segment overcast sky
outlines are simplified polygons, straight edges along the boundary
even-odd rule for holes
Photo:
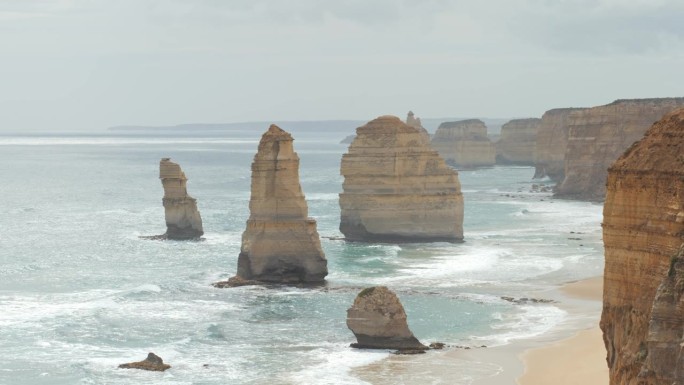
[[[684,96],[684,0],[209,0],[0,0],[0,130],[102,130],[109,126],[129,124],[152,125],[282,120],[358,119],[367,120],[383,114],[403,115],[411,108],[421,117],[537,117],[550,108],[607,104],[617,98]]]

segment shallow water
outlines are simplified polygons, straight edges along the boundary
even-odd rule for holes
[[[0,352],[0,384],[225,384],[361,384],[349,369],[385,358],[388,352],[357,351],[347,347],[355,339],[345,324],[346,310],[361,287],[384,284],[396,291],[405,306],[413,333],[424,342],[440,341],[456,345],[494,345],[536,336],[565,321],[568,315],[554,304],[515,304],[499,298],[536,296],[559,283],[601,274],[602,250],[600,238],[601,205],[551,199],[547,193],[530,192],[532,167],[501,167],[459,172],[465,199],[465,243],[456,244],[362,244],[330,239],[340,237],[338,195],[341,189],[339,161],[347,146],[337,144],[348,132],[295,135],[295,149],[301,157],[301,179],[311,216],[316,218],[329,264],[327,286],[317,289],[248,287],[219,290],[209,284],[233,276],[248,211],[250,167],[260,133],[245,132],[173,136],[131,135],[0,137],[0,228]],[[188,192],[198,200],[206,234],[202,242],[149,241],[138,237],[165,232],[158,167],[160,157],[170,157],[180,163],[189,179]],[[174,367],[163,374],[116,369],[119,363],[141,360],[152,350]],[[490,369],[464,367],[459,383],[465,383]]]

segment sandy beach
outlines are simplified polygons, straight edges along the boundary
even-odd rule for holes
[[[483,368],[478,376],[469,380],[471,385],[508,385],[515,383],[522,385],[574,384],[591,385],[608,384],[608,371],[605,361],[605,351],[598,323],[600,317],[603,277],[596,277],[585,280],[569,283],[550,293],[577,321],[532,340],[520,340],[507,345],[490,348],[456,349],[440,353],[436,352],[418,356],[391,356],[376,363],[353,369],[354,376],[374,385],[419,383],[424,374],[439,372],[441,379],[432,384],[454,384],[449,378],[455,378],[461,368]]]
[[[554,384],[559,385],[582,384],[595,385],[608,384],[608,370],[605,360],[606,353],[602,338],[602,334],[598,325],[590,329],[581,331],[571,337],[544,347],[527,350],[521,355],[525,368],[524,373],[518,380],[519,385],[533,385]],[[565,285],[561,290],[569,296],[588,301],[601,301],[602,295],[602,277],[594,278]]]

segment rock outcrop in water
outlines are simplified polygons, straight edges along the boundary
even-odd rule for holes
[[[278,283],[321,283],[328,272],[326,259],[322,250],[315,220],[308,217],[308,207],[299,182],[299,158],[293,147],[293,139],[290,134],[272,124],[267,132],[263,134],[252,165],[250,215],[242,239],[242,245],[238,260],[238,270],[234,282],[238,283],[251,280]]]
[[[684,98],[662,98],[660,99],[646,99],[618,100],[610,104],[571,112],[568,118],[568,139],[565,153],[564,178],[556,187],[555,196],[559,197],[600,201],[605,197],[605,185],[608,167],[630,146],[642,137],[648,128],[666,114],[680,107],[684,107]]]
[[[128,363],[119,365],[119,368],[128,369],[138,369],[152,371],[164,371],[172,367],[171,366],[163,362],[162,358],[151,352],[150,352],[145,360],[141,361]]]
[[[357,342],[351,347],[377,349],[398,349],[402,350],[409,349],[427,350],[428,347],[419,342],[408,328],[406,313],[396,294],[383,286],[365,288],[357,296],[351,308],[347,309],[347,325],[357,338]]]
[[[603,235],[605,247],[604,298],[601,326],[608,354],[607,359],[612,385],[662,384],[684,383],[684,362],[680,357],[682,339],[680,298],[684,288],[681,284],[680,248],[684,239],[684,109],[680,109],[664,117],[649,129],[645,137],[627,150],[609,169],[604,214]]]
[[[177,240],[195,239],[200,237],[204,234],[203,230],[201,217],[197,207],[196,200],[188,195],[186,186],[187,178],[179,165],[170,161],[170,158],[162,158],[160,162],[160,177],[164,191],[163,204],[165,211],[165,218],[167,230],[162,238]]]
[[[537,133],[541,120],[537,118],[529,118],[527,119],[515,119],[505,123],[502,127],[499,141],[495,143],[496,151],[496,163],[501,164],[535,165],[536,157],[536,143]]]
[[[554,181],[559,182],[563,180],[565,167],[565,155],[567,146],[569,131],[569,115],[574,111],[579,111],[583,108],[559,108],[546,111],[542,117],[537,133],[536,146],[536,154],[535,173],[534,178],[541,178],[548,177]]]
[[[453,122],[445,122],[440,125],[434,135],[431,142],[433,147],[448,163],[453,165],[458,168],[467,168],[491,166],[495,165],[496,151],[494,146],[487,135],[487,128],[483,121],[476,119],[471,119]]]
[[[417,129],[424,137],[427,142],[430,142],[430,136],[428,132],[422,125],[420,118],[416,117],[412,111],[409,111],[407,115],[406,122],[406,124]]]
[[[399,118],[392,116],[382,116],[357,129],[357,136],[342,159],[341,173],[344,177],[343,191],[340,195],[341,219],[340,230],[348,240],[359,241],[414,242],[431,241],[458,241],[463,239],[463,199],[457,172],[448,167],[438,153],[432,149],[418,130],[402,122]]]

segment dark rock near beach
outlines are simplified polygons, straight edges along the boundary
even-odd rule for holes
[[[408,327],[406,314],[396,294],[383,286],[365,288],[357,296],[351,308],[347,312],[347,325],[357,338],[357,343],[350,345],[355,348],[382,349],[415,350],[427,350],[428,348],[416,339]]]
[[[432,342],[434,343],[430,343],[429,348],[432,349],[439,350],[443,349],[446,345],[444,343],[438,342]]]
[[[163,362],[162,358],[151,352],[150,352],[145,360],[137,362],[127,363],[119,365],[119,368],[130,369],[138,369],[152,371],[164,371],[172,367],[171,366]]]

